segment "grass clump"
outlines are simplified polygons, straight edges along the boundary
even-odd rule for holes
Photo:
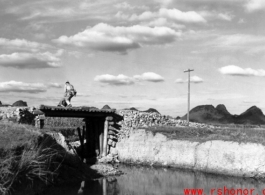
[[[7,194],[13,189],[22,184],[25,186],[31,186],[35,183],[42,182],[40,183],[48,184],[53,182],[57,175],[57,171],[63,158],[54,148],[44,145],[45,140],[40,140],[41,134],[38,130],[31,126],[25,125],[21,125],[10,123],[0,123],[0,168],[0,194]]]

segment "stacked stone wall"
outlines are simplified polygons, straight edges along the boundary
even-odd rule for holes
[[[117,114],[122,115],[124,119],[118,123],[121,127],[120,130],[118,134],[118,139],[119,141],[130,136],[131,130],[132,132],[135,128],[136,129],[146,128],[154,126],[159,127],[175,127],[184,128],[188,126],[188,124],[186,120],[176,119],[172,117],[159,114],[159,113],[155,112],[149,113],[151,112],[146,112],[127,110],[119,110],[118,109]],[[189,122],[189,127],[194,128],[205,128],[210,129],[219,128],[216,126],[201,123]]]

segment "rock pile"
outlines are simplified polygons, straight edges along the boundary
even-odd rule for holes
[[[34,124],[34,120],[35,116],[33,113],[33,111],[36,109],[33,107],[1,107],[0,110],[0,119],[6,119],[4,120],[11,121],[26,124]]]
[[[133,110],[118,110],[117,113],[124,117],[124,120],[118,123],[122,126],[120,133],[119,132],[120,137],[118,138],[128,137],[130,133],[131,130],[140,128],[144,128],[154,126],[158,126],[179,127],[187,127],[188,124],[186,120],[176,119],[172,117],[159,114],[158,112],[144,112]],[[216,128],[212,125],[209,125],[200,123],[189,122],[189,127],[196,128]]]

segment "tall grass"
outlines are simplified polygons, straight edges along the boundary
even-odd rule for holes
[[[2,133],[2,138],[6,136],[4,130],[9,130],[8,135],[14,135],[9,140],[10,143],[6,145],[2,145],[0,149],[0,194],[7,194],[13,189],[17,186],[23,184],[23,186],[31,186],[37,182],[41,182],[45,184],[53,183],[54,180],[58,174],[57,170],[58,170],[64,158],[63,154],[58,153],[56,149],[52,147],[47,147],[45,144],[45,140],[42,140],[39,144],[39,137],[33,135],[39,134],[36,129],[34,131],[33,127],[29,126],[22,137],[23,132],[19,132],[23,126],[17,125],[6,124],[5,128],[0,129],[0,133]],[[21,142],[24,136],[28,138],[28,134],[32,134],[30,139],[23,143]],[[18,134],[20,135],[20,139],[15,138]],[[3,126],[5,125],[1,124]]]

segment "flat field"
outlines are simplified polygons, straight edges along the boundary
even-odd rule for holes
[[[227,127],[211,129],[207,128],[202,128],[180,127],[158,127],[154,126],[154,127],[143,128],[154,133],[161,133],[165,135],[170,139],[174,139],[194,141],[202,142],[211,140],[215,140],[234,141],[241,143],[241,142],[245,143],[248,142],[255,143],[259,143],[265,145],[265,128],[232,128]]]

